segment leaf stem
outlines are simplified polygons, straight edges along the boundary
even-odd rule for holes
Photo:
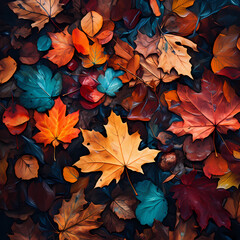
[[[215,154],[216,157],[218,157],[218,154],[216,149],[215,140],[215,130],[213,133],[213,142]]]
[[[78,91],[79,90],[81,89],[79,88],[76,89],[70,92],[63,94],[62,96],[70,95],[71,94]]]
[[[225,141],[219,132],[217,131],[218,134],[226,147],[230,154],[234,154],[233,153],[228,147]]]
[[[54,146],[54,161],[56,161],[56,146]]]
[[[130,179],[127,168],[125,167],[126,174],[129,182],[136,196],[138,196],[138,195]]]
[[[60,29],[60,27],[54,22],[52,18],[49,18],[50,20],[53,24],[59,31],[65,35],[67,35],[62,31],[64,30]]]
[[[6,107],[1,103],[0,102],[0,106],[6,110]]]

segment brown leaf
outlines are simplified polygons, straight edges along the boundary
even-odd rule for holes
[[[39,170],[38,160],[33,156],[29,155],[25,155],[18,159],[14,167],[16,176],[19,178],[21,178],[24,180],[28,180],[33,178],[38,177],[38,168]]]
[[[156,34],[151,38],[149,37],[145,34],[143,34],[139,31],[138,30],[137,39],[133,42],[135,42],[137,46],[135,50],[140,53],[146,58],[151,54],[157,53],[157,45],[159,41],[159,36],[160,35]]]
[[[234,67],[238,68],[239,67],[240,57],[240,52],[238,48],[237,47],[237,43],[240,32],[240,27],[234,25],[227,28],[226,28],[219,34],[214,43],[213,50],[213,54],[214,54],[213,58],[211,62],[211,66],[214,73],[218,72],[219,71],[225,67]]]
[[[26,42],[22,47],[20,51],[20,55],[19,60],[24,64],[32,65],[33,64],[37,63],[40,58],[40,54],[37,49],[37,46],[31,42]]]
[[[115,232],[122,232],[124,230],[126,222],[124,220],[120,219],[109,209],[105,209],[102,214],[102,218],[104,225],[110,233]]]
[[[46,240],[45,236],[44,238],[43,236],[39,229],[39,225],[37,224],[35,225],[31,219],[32,218],[28,218],[28,220],[21,224],[17,224],[16,221],[12,226],[13,235],[8,235],[10,239],[11,240]]]
[[[0,185],[5,185],[6,181],[7,183],[7,178],[6,171],[8,167],[7,156],[8,158],[8,153],[5,153],[5,156],[1,159],[0,160]]]
[[[231,215],[232,218],[237,220],[240,224],[240,194],[239,190],[235,190],[231,195],[232,196],[228,198],[226,203],[224,207]]]
[[[13,12],[18,15],[18,18],[27,19],[34,21],[35,22],[31,24],[32,28],[37,27],[38,27],[39,31],[40,31],[49,20],[49,18],[53,18],[54,17],[60,12],[63,10],[61,6],[61,4],[59,4],[59,0],[43,0],[39,1],[35,0],[24,0],[26,1],[20,0],[16,0],[16,1],[8,3],[8,5]]]
[[[18,26],[20,27],[15,26],[12,31],[12,35],[13,33],[16,38],[22,37],[25,38],[29,36],[31,34],[31,30],[30,26],[25,25],[23,26]]]
[[[54,216],[54,220],[58,225],[59,231],[59,240],[66,240],[64,239],[75,240],[88,239],[90,240],[95,239],[99,239],[91,234],[89,231],[93,229],[98,228],[102,223],[96,220],[99,218],[101,213],[105,207],[105,205],[95,205],[91,202],[86,209],[83,209],[83,205],[87,203],[84,198],[84,189],[80,189],[77,193],[74,193],[69,201],[63,201],[62,205],[59,211],[60,213]]]
[[[110,208],[119,218],[128,219],[130,219],[135,218],[135,214],[133,209],[133,205],[136,203],[136,199],[131,195],[121,195],[117,197],[116,197],[112,203],[111,202]]]

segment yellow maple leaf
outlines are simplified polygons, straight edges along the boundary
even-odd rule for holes
[[[121,118],[112,112],[108,120],[108,124],[105,126],[108,137],[106,138],[98,132],[85,130],[81,130],[84,138],[83,146],[84,145],[89,149],[90,153],[89,155],[81,157],[79,161],[74,164],[77,167],[81,168],[82,172],[102,171],[103,173],[99,180],[97,182],[95,187],[102,187],[109,184],[114,178],[118,182],[125,168],[142,173],[143,173],[141,166],[146,163],[154,162],[154,159],[159,152],[160,151],[147,148],[140,151],[138,149],[139,145],[141,141],[138,131],[131,135],[128,134],[128,130],[127,123],[122,123]]]
[[[228,173],[218,178],[221,178],[219,179],[217,188],[221,188],[228,189],[234,186],[235,186],[237,189],[240,183],[240,176],[234,173],[230,172],[228,172]]]
[[[158,61],[159,63],[158,67],[163,69],[164,72],[166,72],[170,74],[170,71],[174,68],[177,72],[180,76],[180,74],[190,76],[188,77],[193,78],[191,74],[191,66],[192,66],[190,62],[191,57],[188,55],[187,50],[188,49],[183,46],[187,46],[191,48],[195,51],[199,51],[197,49],[197,45],[191,41],[183,37],[170,34],[163,34],[165,35],[161,35],[160,40],[158,44],[158,48],[160,52]],[[176,43],[180,43],[182,45],[180,45]]]
[[[12,2],[8,3],[8,5],[13,12],[18,15],[18,18],[26,19],[34,21],[35,22],[30,25],[33,27],[37,27],[40,31],[49,20],[49,18],[53,18],[54,17],[63,10],[60,3],[59,4],[59,0],[40,0],[42,1],[36,0],[24,0],[26,1],[20,0],[19,0]]]

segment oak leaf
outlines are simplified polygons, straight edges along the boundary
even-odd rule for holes
[[[73,44],[72,37],[68,32],[66,27],[64,31],[59,33],[53,33],[49,32],[48,34],[52,41],[52,45],[53,49],[49,50],[48,54],[45,55],[44,58],[48,59],[52,62],[58,65],[58,67],[60,67],[66,65],[72,58],[74,54],[75,49]]]
[[[223,199],[229,196],[229,192],[223,189],[216,189],[217,183],[208,179],[207,177],[203,177],[195,179],[196,173],[198,172],[194,170],[189,173],[182,176],[181,179],[181,184],[171,187],[170,191],[174,192],[173,198],[177,200],[177,205],[179,208],[183,220],[189,219],[195,210],[197,216],[197,220],[201,228],[203,229],[207,227],[209,218],[213,219],[219,227],[224,225],[226,228],[230,228],[231,224],[229,217],[229,214],[222,206]]]
[[[101,28],[102,28],[103,22],[103,17],[98,13],[94,11],[90,11],[82,18],[81,23],[82,30],[89,36],[92,37],[97,33],[98,33]]]
[[[197,45],[191,41],[183,37],[170,34],[165,34],[160,36],[160,40],[158,44],[158,50],[160,51],[159,56],[159,63],[158,67],[163,69],[164,72],[170,73],[170,71],[174,68],[177,72],[179,74],[186,75],[190,77],[191,78],[193,78],[191,74],[191,65],[190,61],[191,57],[188,55],[186,46],[191,48],[195,51],[199,51],[197,49]],[[180,43],[182,45],[180,45],[176,43]]]
[[[77,193],[74,193],[69,201],[63,201],[62,205],[59,211],[60,213],[54,216],[54,221],[58,224],[59,234],[59,240],[66,240],[64,239],[73,240],[79,240],[83,239],[87,240],[94,239],[98,239],[97,236],[93,236],[89,231],[93,229],[98,228],[101,224],[101,222],[97,221],[105,207],[105,205],[95,205],[91,202],[85,210],[83,207],[87,202],[84,198],[84,189],[81,188]]]
[[[146,163],[154,162],[154,159],[159,151],[147,148],[141,151],[137,150],[141,141],[139,133],[135,132],[134,134],[130,135],[128,133],[127,123],[122,123],[121,118],[112,112],[108,120],[108,124],[105,126],[108,137],[106,138],[98,132],[85,130],[82,130],[84,140],[83,144],[89,149],[90,153],[89,155],[81,157],[79,161],[74,164],[76,166],[80,168],[82,172],[102,171],[103,173],[99,180],[97,182],[95,187],[102,187],[109,184],[114,178],[118,182],[125,168],[142,173],[143,173],[141,166]]]
[[[234,25],[223,30],[216,39],[214,43],[213,50],[213,54],[214,54],[213,58],[211,62],[211,66],[214,73],[215,73],[221,70],[225,67],[233,67],[237,68],[239,67],[240,57],[240,52],[238,48],[237,47],[237,43],[240,32],[240,27]]]
[[[71,143],[72,139],[78,137],[80,130],[74,127],[77,123],[79,119],[79,111],[69,114],[65,117],[66,111],[66,105],[64,105],[60,98],[55,100],[55,104],[52,109],[49,110],[49,116],[44,113],[39,113],[35,110],[34,117],[36,123],[36,127],[41,131],[32,137],[37,143],[44,143],[44,146],[51,143],[55,147],[62,143]]]
[[[17,160],[14,167],[16,176],[24,180],[27,180],[38,177],[38,170],[39,168],[38,161],[34,156],[28,155],[24,155]]]
[[[235,93],[230,103],[226,99],[223,92],[223,85],[224,83],[220,77],[205,69],[202,79],[202,92],[197,93],[186,86],[179,84],[177,91],[173,90],[165,93],[165,98],[167,102],[169,110],[179,115],[183,118],[183,121],[173,123],[168,129],[177,135],[182,136],[186,134],[193,134],[193,142],[197,139],[203,139],[209,136],[215,129],[220,133],[227,134],[228,130],[236,131],[240,128],[240,124],[234,116],[240,111],[240,99]]]
[[[97,42],[94,43],[94,44],[89,47],[89,55],[86,57],[82,58],[82,63],[83,67],[88,68],[92,67],[94,65],[99,65],[105,63],[108,58],[108,55],[104,54],[104,48]]]
[[[10,2],[8,5],[14,13],[18,15],[18,18],[26,19],[34,21],[35,22],[30,25],[33,27],[37,27],[40,31],[49,20],[49,18],[53,18],[54,17],[63,10],[60,3],[59,4],[59,0],[40,0],[42,1],[34,0],[24,0],[26,1],[20,0],[16,0],[18,1]]]
[[[16,70],[17,68],[17,64],[15,60],[9,56],[6,58],[4,58],[0,60],[0,84],[7,82],[12,76]]]

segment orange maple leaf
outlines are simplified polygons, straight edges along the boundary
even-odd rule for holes
[[[66,116],[65,115],[66,111],[66,107],[63,103],[60,98],[55,100],[55,104],[51,110],[49,110],[49,116],[44,113],[39,113],[35,110],[34,117],[36,123],[36,127],[41,131],[32,137],[35,141],[39,143],[44,143],[44,147],[45,146],[52,143],[53,147],[59,146],[60,142],[65,143],[71,143],[71,140],[78,137],[80,130],[74,127],[79,119],[79,110]]]
[[[52,45],[53,49],[49,50],[48,54],[47,54],[43,57],[46,58],[50,60],[52,62],[58,65],[58,67],[60,67],[66,65],[72,58],[74,54],[75,49],[73,44],[72,37],[68,32],[66,27],[63,32],[57,33],[51,33],[49,32],[48,34],[52,41]]]
[[[105,63],[108,58],[108,55],[105,55],[104,52],[104,48],[97,42],[94,43],[94,44],[90,46],[89,52],[89,56],[88,57],[82,58],[82,63],[83,67],[88,68],[92,67],[94,65],[99,65]]]

